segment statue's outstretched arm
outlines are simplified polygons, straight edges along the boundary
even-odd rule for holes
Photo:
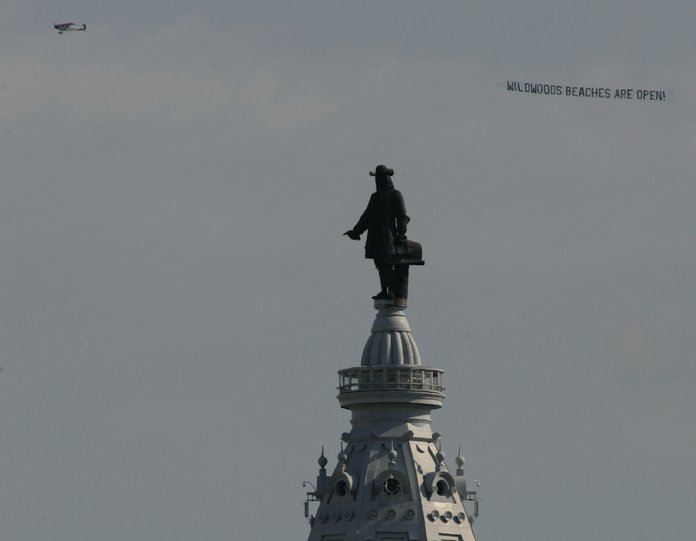
[[[343,234],[354,240],[360,240],[360,235],[368,229],[370,210],[372,203],[372,197],[369,202],[367,207],[356,224],[352,229]]]

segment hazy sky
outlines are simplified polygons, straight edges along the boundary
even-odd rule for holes
[[[204,541],[259,539],[306,540],[302,480],[314,480],[322,444],[333,469],[341,433],[350,430],[349,414],[337,406],[337,370],[358,364],[372,322],[379,277],[358,244],[340,235],[355,224],[375,185],[367,173],[381,162],[392,167],[412,219],[408,236],[423,243],[426,267],[412,269],[409,319],[424,362],[446,370],[447,402],[433,417],[451,468],[460,443],[469,478],[482,480],[482,515],[474,526],[479,541],[690,540],[696,496],[696,185],[692,176],[696,138],[696,3],[681,1],[603,1],[387,0],[353,1],[5,0],[0,6],[0,533],[2,541]],[[507,80],[571,86],[665,90],[672,99],[666,102],[535,95],[507,91]],[[86,33],[55,34],[53,22],[87,23]]]

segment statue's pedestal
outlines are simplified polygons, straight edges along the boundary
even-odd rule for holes
[[[386,300],[384,299],[374,300],[374,308],[378,310],[382,308],[389,307],[397,307],[403,309],[407,308],[408,302],[406,298],[397,298]]]

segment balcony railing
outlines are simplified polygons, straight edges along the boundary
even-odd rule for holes
[[[390,390],[406,390],[429,391],[440,393],[444,391],[443,382],[443,370],[419,366],[410,366],[406,365],[392,366],[376,365],[339,370],[339,392],[344,393],[361,391]]]

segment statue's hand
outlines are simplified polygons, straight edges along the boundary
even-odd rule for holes
[[[344,236],[348,236],[350,239],[355,240],[360,240],[360,235],[358,234],[353,230],[348,230],[342,235]]]

